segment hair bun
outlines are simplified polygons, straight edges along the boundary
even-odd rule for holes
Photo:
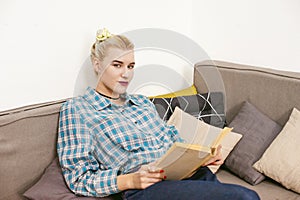
[[[101,29],[97,31],[96,39],[98,42],[102,42],[107,39],[113,36],[106,28],[102,29]]]

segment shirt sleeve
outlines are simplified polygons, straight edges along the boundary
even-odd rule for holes
[[[101,197],[120,192],[119,191],[117,185],[117,179],[118,169],[101,170],[98,162],[93,155],[94,148],[93,135],[86,126],[86,122],[82,118],[76,111],[75,106],[68,102],[63,105],[63,106],[60,112],[59,127],[58,135],[57,150],[63,174],[68,187],[76,194],[87,196]]]

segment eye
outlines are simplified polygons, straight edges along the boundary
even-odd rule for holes
[[[121,66],[122,65],[118,63],[114,63],[113,66],[117,68],[120,68]]]
[[[129,64],[128,69],[133,69],[134,67],[134,65],[130,65]]]

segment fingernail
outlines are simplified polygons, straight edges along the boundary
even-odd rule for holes
[[[167,177],[168,176],[164,176],[163,179],[166,179]]]
[[[163,173],[164,171],[165,170],[160,170],[160,173]]]

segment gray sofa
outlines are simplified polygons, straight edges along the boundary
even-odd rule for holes
[[[65,100],[59,101],[27,106],[21,108],[0,112],[0,200],[11,200],[26,199],[22,194],[39,180],[47,167],[56,156],[56,143],[58,124],[59,110],[61,105]],[[287,72],[218,61],[208,61],[195,64],[195,69],[194,82],[197,89],[200,93],[219,89],[221,87],[226,91],[226,119],[229,123],[238,112],[241,106],[243,101],[247,100],[254,104],[263,112],[281,125],[285,124],[293,107],[300,109],[300,73]],[[286,189],[279,184],[269,179],[266,180],[256,186],[252,186],[225,169],[222,169],[216,174],[222,182],[234,183],[242,185],[257,191],[262,200],[287,199],[300,199],[300,195],[292,191]],[[219,85],[215,81],[202,79],[216,73],[216,68],[218,74],[222,79],[224,84]]]

